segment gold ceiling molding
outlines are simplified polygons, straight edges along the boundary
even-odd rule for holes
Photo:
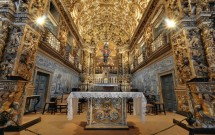
[[[63,3],[67,8],[70,13],[77,28],[84,41],[85,46],[92,46],[96,47],[98,43],[107,41],[108,42],[113,42],[117,46],[123,46],[128,44],[135,31],[138,24],[144,12],[147,5],[150,0],[62,0]]]

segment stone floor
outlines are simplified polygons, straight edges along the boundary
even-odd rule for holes
[[[29,128],[29,129],[42,135],[151,135],[173,124],[172,123],[173,118],[178,119],[176,120],[181,120],[185,117],[175,114],[176,113],[167,113],[167,115],[162,114],[156,115],[147,115],[144,123],[141,123],[137,116],[133,116],[128,114],[128,124],[130,128],[129,130],[84,130],[84,126],[86,125],[86,113],[82,113],[81,115],[75,115],[74,119],[72,121],[68,121],[65,113],[60,114],[60,113],[54,114],[56,115],[52,115],[49,113],[45,113],[44,115],[38,114],[36,114],[36,116],[41,116],[43,120],[39,123]],[[188,135],[187,131],[177,126],[176,126],[172,128],[157,135]],[[34,135],[34,134],[27,131],[22,131],[18,133],[14,132],[6,132],[5,135]],[[35,115],[31,114],[25,116],[29,117],[35,117]]]

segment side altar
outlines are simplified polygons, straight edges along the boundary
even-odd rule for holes
[[[87,98],[88,100],[87,123],[85,129],[128,129],[127,122],[126,102],[126,98],[133,98],[134,100],[134,115],[138,115],[142,122],[144,121],[146,108],[146,101],[145,97],[142,92],[71,92],[67,100],[68,102],[68,119],[71,120],[73,119],[73,116],[76,105],[73,104],[78,102],[76,102],[78,98]]]

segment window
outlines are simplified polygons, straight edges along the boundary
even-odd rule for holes
[[[54,19],[55,19],[56,22],[60,21],[59,20],[60,15],[53,3],[51,1],[49,11]]]

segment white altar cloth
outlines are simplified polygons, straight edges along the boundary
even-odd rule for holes
[[[113,98],[133,98],[134,100],[134,107],[133,105],[134,111],[134,115],[136,115],[140,116],[141,121],[144,122],[145,115],[146,109],[146,104],[147,102],[145,97],[142,92],[71,92],[68,98],[67,97],[68,107],[68,111],[67,116],[68,120],[72,120],[73,118],[74,103],[72,102],[76,101],[73,99],[82,98],[106,98],[104,97]]]

